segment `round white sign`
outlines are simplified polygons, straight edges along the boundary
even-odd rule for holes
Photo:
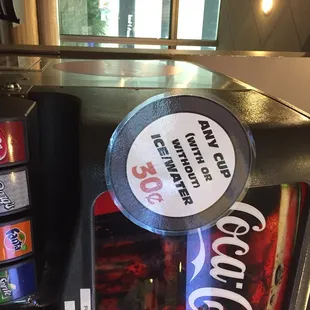
[[[145,128],[137,137],[131,147],[127,160],[127,178],[131,189],[136,198],[147,208],[158,214],[170,217],[184,217],[194,215],[208,209],[223,196],[231,182],[235,168],[235,153],[233,145],[228,135],[220,125],[211,119],[200,114],[188,113],[177,113],[164,116],[158,119]]]

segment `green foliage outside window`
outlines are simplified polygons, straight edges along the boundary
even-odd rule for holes
[[[89,34],[98,36],[102,36],[106,35],[107,21],[107,19],[102,20],[102,15],[101,10],[99,7],[99,0],[87,0],[88,19],[89,33]]]

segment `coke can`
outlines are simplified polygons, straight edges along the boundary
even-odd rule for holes
[[[301,223],[300,219],[306,212],[305,204],[308,185],[303,183],[256,188],[250,188],[242,202],[234,203],[229,213],[218,220],[213,227],[206,229],[198,229],[194,232],[183,236],[163,236],[144,230],[127,219],[114,204],[108,192],[101,194],[95,202],[96,236],[95,260],[96,264],[96,296],[97,308],[114,310],[121,309],[171,309],[184,310],[217,309],[276,310],[285,308],[286,297],[290,294],[292,286],[288,280],[295,272],[292,260],[298,244],[297,235]]]

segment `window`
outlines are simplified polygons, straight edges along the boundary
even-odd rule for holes
[[[91,35],[102,36],[125,37],[150,38],[169,38],[169,32],[171,0],[79,0],[59,0],[60,33],[63,35]]]
[[[180,39],[187,39],[210,40],[217,40],[217,35],[219,16],[220,4],[220,0],[180,0],[179,3],[178,26],[178,32],[177,37]]]
[[[62,44],[67,45],[108,47],[151,48],[172,48],[189,49],[202,49],[199,45],[201,40],[211,41],[203,44],[203,49],[214,49],[216,45],[220,0],[59,0],[59,11],[60,31]]]

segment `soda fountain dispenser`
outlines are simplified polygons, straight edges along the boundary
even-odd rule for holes
[[[180,53],[156,60],[157,54],[123,54],[119,52],[81,55],[59,48],[60,59],[44,56],[45,69],[33,71],[11,72],[2,76],[4,86],[0,100],[0,249],[0,302],[3,307],[40,307],[48,309],[148,310],[171,309],[245,309],[249,310],[306,309],[307,301],[308,266],[307,261],[309,201],[308,181],[310,177],[310,119],[308,114],[291,105],[231,79],[181,59]]]

